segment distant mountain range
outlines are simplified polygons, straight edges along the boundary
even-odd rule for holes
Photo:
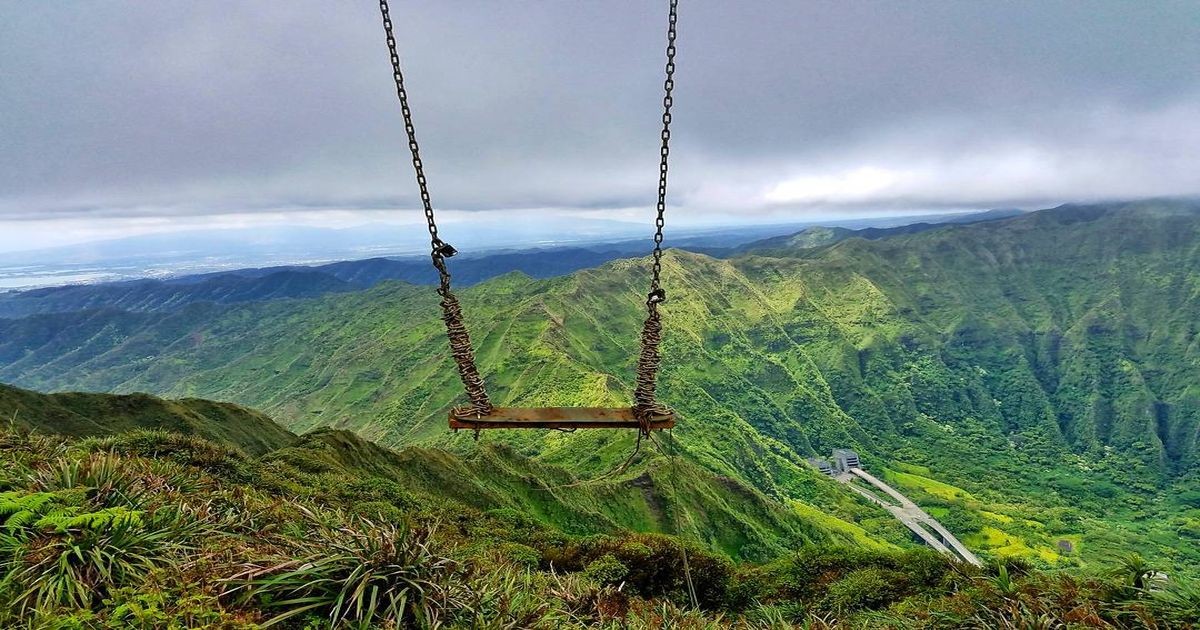
[[[313,267],[295,266],[260,268],[187,276],[164,280],[151,279],[86,285],[73,285],[0,293],[0,318],[17,318],[40,313],[64,313],[83,310],[112,308],[133,312],[172,311],[196,302],[230,304],[292,298],[305,298],[364,289],[385,281],[394,280],[418,284],[432,284],[438,280],[427,256],[403,259],[376,258],[327,264]],[[475,258],[455,258],[452,263],[456,285],[465,287],[516,270],[536,278],[562,275],[628,255],[628,251],[575,248],[558,248],[499,254]]]
[[[340,229],[299,226],[277,226],[199,230],[143,235],[45,249],[0,253],[0,290],[155,278],[159,279],[251,268],[312,265],[377,257],[421,258],[429,244],[424,225],[380,223]],[[553,216],[497,217],[485,214],[445,226],[444,235],[465,254],[479,256],[512,251],[566,248],[619,249],[632,255],[647,252],[650,233],[649,224],[610,220]],[[811,227],[814,223],[792,223],[707,227],[670,226],[669,245],[700,251],[707,248],[728,249],[747,242]],[[916,217],[890,216],[837,220],[827,224],[852,229],[867,227],[889,227],[921,221],[936,222],[955,220],[972,213],[953,213]]]
[[[170,311],[197,302],[228,304],[290,298],[305,298],[369,288],[383,281],[397,280],[414,284],[435,284],[438,279],[426,255],[400,258],[373,258],[312,266],[288,265],[188,275],[165,279],[149,279],[59,286],[0,293],[0,318],[16,318],[37,314],[111,308],[134,312]],[[465,287],[515,270],[536,279],[560,276],[624,257],[644,255],[649,247],[646,240],[638,239],[581,247],[536,248],[457,257],[450,262],[456,286]],[[996,211],[939,217],[943,223],[919,223],[883,228],[810,227],[794,234],[759,240],[764,229],[782,229],[760,227],[712,231],[675,238],[672,245],[724,258],[754,249],[765,249],[803,242],[827,244],[849,237],[875,238],[930,229],[949,223],[971,223],[1021,214],[1013,209]]]
[[[1008,209],[998,209],[951,218],[936,222],[921,221],[893,227],[869,227],[857,229],[835,226],[813,226],[796,233],[763,239],[740,245],[727,252],[719,252],[726,256],[751,251],[766,253],[778,249],[803,249],[830,245],[849,238],[861,238],[872,240],[898,235],[919,233],[951,224],[969,224],[1015,217],[1024,214],[1022,210]]]

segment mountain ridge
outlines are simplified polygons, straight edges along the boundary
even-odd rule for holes
[[[313,265],[283,265],[194,274],[162,279],[142,279],[48,287],[0,292],[0,318],[14,319],[31,315],[108,308],[139,312],[171,311],[196,302],[227,304],[293,298],[305,298],[369,288],[383,281],[395,280],[424,285],[436,284],[437,277],[426,256],[408,256],[396,258],[378,257]],[[452,262],[456,287],[465,287],[511,271],[521,271],[534,278],[548,278],[599,265],[618,258],[644,254],[648,247],[643,240],[600,242],[587,246],[563,246],[512,251],[506,250],[460,255]],[[686,247],[722,258],[746,250],[746,245],[729,246],[750,239],[766,228],[744,228],[677,236],[672,240]],[[985,220],[1013,212],[998,210],[941,218],[943,223],[917,223],[929,229],[947,223],[959,223]],[[894,228],[868,228],[855,233],[886,233]],[[829,230],[846,231],[841,226]]]
[[[19,428],[76,437],[106,437],[137,430],[158,430],[198,437],[234,447],[249,455],[256,456],[292,445],[298,437],[277,424],[262,413],[233,404],[192,398],[168,400],[146,394],[117,395],[79,392],[44,394],[0,384],[0,417]]]
[[[1171,548],[1171,532],[1187,530],[1188,512],[1170,498],[1194,486],[1198,399],[1194,383],[1196,279],[1200,263],[1200,227],[1194,206],[1071,206],[1012,218],[870,240],[855,238],[787,255],[752,252],[724,260],[672,249],[664,259],[664,283],[670,290],[661,394],[683,418],[675,434],[687,460],[780,501],[807,500],[836,511],[836,501],[820,495],[804,460],[838,447],[857,448],[870,468],[884,471],[970,528],[966,543],[1059,561],[1055,545],[1066,539],[1087,559],[1126,546],[1194,568],[1200,558]],[[447,360],[435,296],[420,288],[387,283],[368,290],[290,303],[265,303],[71,325],[34,318],[0,325],[0,377],[38,388],[139,389],[233,400],[265,409],[299,432],[322,426],[348,429],[390,446],[420,445],[469,454],[475,447],[468,436],[447,434],[443,410],[460,399],[460,385]],[[515,276],[496,278],[459,292],[494,401],[508,405],[621,405],[632,388],[646,261],[624,259],[545,281]],[[581,432],[573,435],[497,434],[488,438],[585,479],[615,466],[633,444],[629,435]]]
[[[732,249],[731,255],[752,252],[766,253],[771,250],[808,249],[832,244],[850,238],[861,238],[873,240],[906,234],[910,234],[960,225],[1007,219],[1024,215],[1026,211],[1011,209],[996,209],[933,223],[920,221],[898,226],[884,227],[867,227],[855,229],[836,226],[813,226],[792,234],[778,236],[759,240],[744,244]]]
[[[301,435],[291,433],[262,413],[236,405],[200,399],[165,399],[145,394],[62,393],[44,394],[0,384],[0,415],[16,429],[81,438],[109,438],[132,443],[151,442],[160,438],[137,436],[173,434],[203,439],[238,451],[267,465],[294,466],[311,473],[333,473],[366,479],[379,478],[399,484],[409,493],[435,503],[447,502],[478,511],[515,510],[568,535],[588,535],[626,531],[659,532],[688,536],[730,557],[768,560],[795,546],[815,543],[864,545],[879,549],[895,548],[887,539],[876,540],[851,522],[815,512],[799,513],[735,480],[717,476],[688,462],[672,461],[650,452],[640,453],[619,475],[594,480],[580,479],[561,467],[539,463],[502,444],[489,444],[468,454],[412,445],[393,451],[345,430],[320,428]],[[683,529],[668,515],[682,506],[693,515]],[[849,503],[832,483],[823,482],[828,497]],[[894,528],[880,527],[896,541],[904,540]],[[847,505],[848,514],[862,507]]]

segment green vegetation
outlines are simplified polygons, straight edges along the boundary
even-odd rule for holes
[[[581,480],[561,468],[539,463],[502,444],[487,444],[461,454],[437,448],[407,447],[397,451],[376,445],[346,430],[318,429],[299,437],[284,430],[262,415],[245,409],[198,400],[172,401],[149,396],[50,394],[8,388],[0,390],[0,410],[14,408],[27,420],[14,424],[81,437],[118,436],[125,449],[145,457],[168,459],[234,477],[239,471],[228,468],[227,450],[260,455],[264,465],[349,481],[336,485],[346,500],[358,502],[383,492],[391,503],[409,505],[413,493],[486,511],[507,510],[577,536],[622,530],[685,533],[732,557],[765,560],[804,543],[881,545],[859,528],[800,501],[786,507],[736,481],[720,478],[682,459],[669,460],[650,447],[639,453],[621,475],[598,480]],[[264,452],[238,447],[247,432],[277,437],[275,449]],[[62,401],[87,401],[97,415],[83,423],[81,416],[56,414]],[[175,427],[191,436],[210,436],[228,446],[204,450],[177,433],[161,433],[162,427]],[[229,412],[227,416],[208,415],[199,422],[193,413],[176,413],[180,409],[208,409],[210,405]],[[816,479],[832,497],[838,493],[832,481]],[[882,530],[901,540],[899,531]],[[60,427],[54,419],[66,418]]]
[[[1015,557],[1042,567],[1098,572],[1116,555],[1136,552],[1170,575],[1200,575],[1200,510],[1189,497],[1200,491],[1200,387],[1196,369],[1200,356],[1200,215],[1192,203],[1158,202],[1111,206],[1072,206],[978,224],[942,227],[881,238],[802,239],[725,260],[674,250],[664,259],[664,282],[670,292],[661,395],[681,412],[683,422],[666,444],[681,451],[676,467],[648,448],[622,478],[548,493],[546,487],[595,478],[619,465],[632,449],[634,436],[612,432],[489,434],[480,441],[446,432],[444,411],[461,397],[430,290],[399,283],[317,299],[221,306],[194,304],[173,313],[91,313],[0,321],[0,378],[28,387],[201,396],[261,408],[296,432],[331,427],[294,448],[299,458],[330,447],[357,449],[349,433],[398,449],[400,461],[373,464],[406,471],[403,482],[481,509],[513,509],[572,535],[618,530],[676,533],[733,559],[763,561],[808,542],[906,546],[907,536],[887,516],[806,469],[804,458],[844,446],[861,451],[867,468],[884,473],[994,562]],[[547,281],[512,273],[461,291],[485,377],[498,404],[621,404],[631,389],[646,261],[623,260]],[[336,465],[355,467],[357,452]]]
[[[167,400],[143,394],[113,395],[78,393],[43,394],[0,384],[0,418],[16,427],[79,437],[114,435],[138,429],[148,430],[161,429],[181,434],[197,436],[230,445],[252,455],[257,455],[289,445],[296,439],[295,435],[280,426],[264,414],[237,405],[200,399]]]
[[[1111,628],[1182,625],[1200,618],[1200,593],[1187,582],[1160,582],[1149,563],[1129,556],[1112,576],[1085,578],[1037,573],[1019,564],[981,572],[920,548],[907,551],[805,544],[767,564],[743,564],[670,536],[625,532],[573,537],[513,510],[484,511],[402,486],[386,474],[334,469],[318,450],[290,447],[258,457],[193,436],[141,430],[105,437],[73,440],[9,428],[0,430],[0,626],[16,628],[609,628],[820,628],[878,626],[924,628],[1027,626],[1032,623]]]

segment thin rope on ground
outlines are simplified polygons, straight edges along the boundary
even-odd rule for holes
[[[676,534],[680,541],[680,550],[688,594],[693,608],[700,608],[690,568],[687,551],[679,516],[683,503],[680,498],[676,479],[678,475],[678,444],[673,435],[673,430],[668,430],[673,445],[672,454],[668,454],[655,436],[648,435],[649,439],[662,455],[670,459],[672,469],[669,476],[673,495],[679,507],[672,510]]]
[[[640,452],[643,438],[650,434],[639,431],[638,437],[633,450],[622,464],[604,474],[594,478],[582,480],[570,483],[550,486],[544,485],[538,489],[549,491],[590,485],[601,482],[621,474],[626,471]]]

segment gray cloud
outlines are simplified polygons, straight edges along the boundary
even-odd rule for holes
[[[975,207],[1168,194],[1200,194],[1200,5],[1194,2],[757,2],[682,1],[672,197],[682,217],[823,211]],[[168,0],[157,2],[0,3],[0,221],[225,214],[288,209],[414,207],[415,197],[376,8],[371,2],[300,1],[284,3]],[[461,210],[629,208],[653,203],[666,3],[629,0],[602,2],[397,2],[393,6],[419,133],[437,205]]]

